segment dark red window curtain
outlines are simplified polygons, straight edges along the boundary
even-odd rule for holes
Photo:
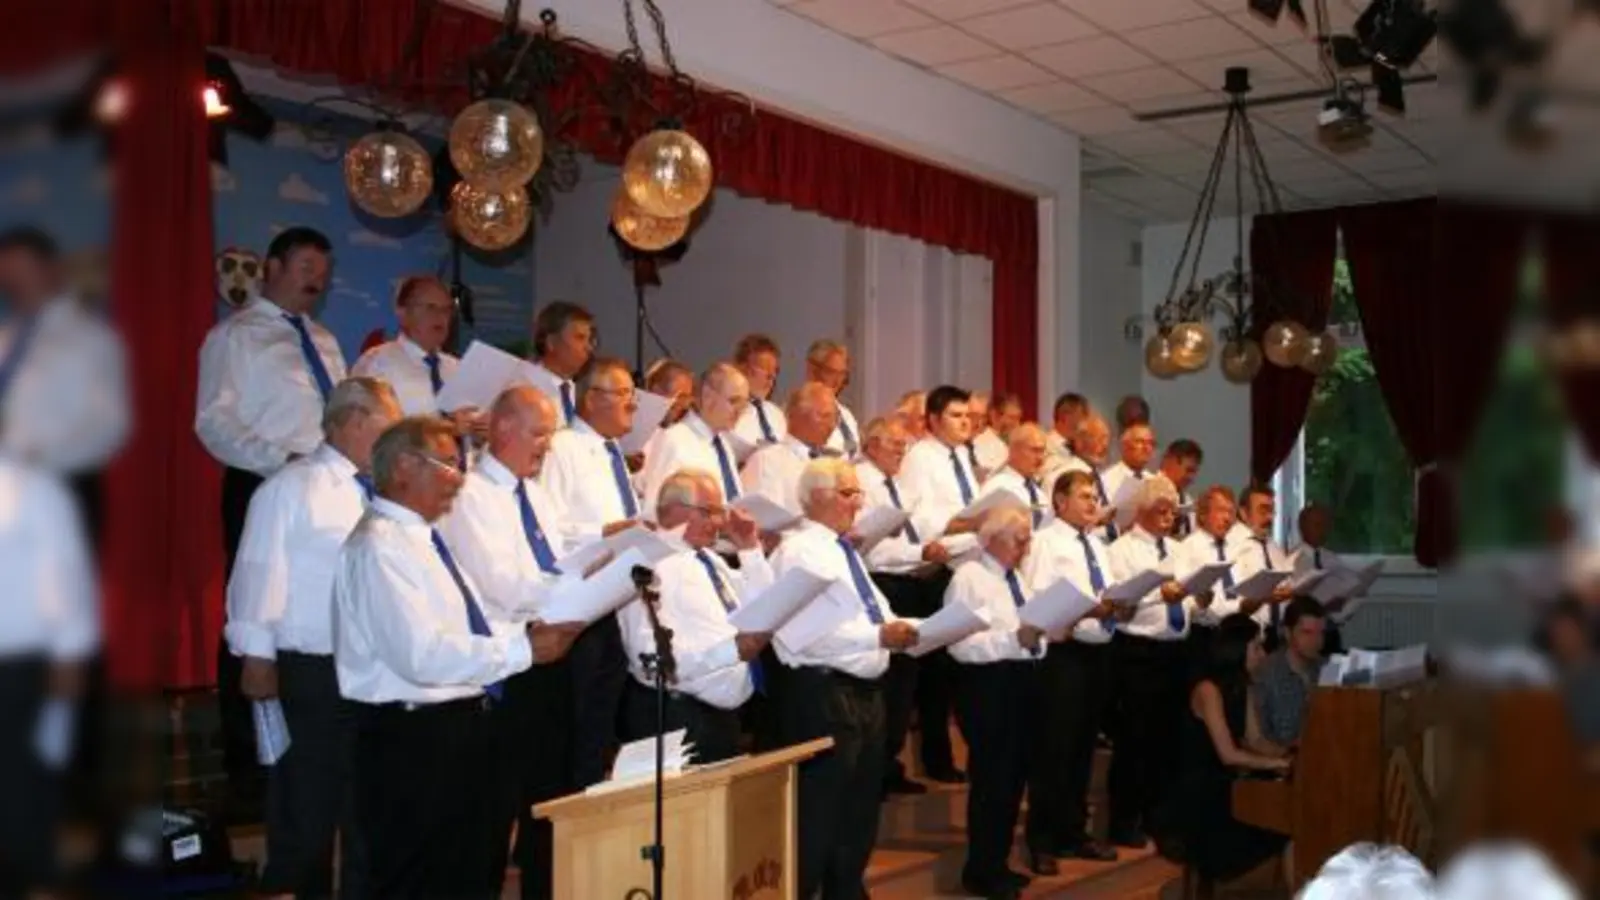
[[[1256,281],[1257,303],[1265,297],[1273,298],[1266,319],[1294,318],[1315,332],[1327,328],[1332,302],[1332,289],[1338,237],[1338,217],[1335,210],[1319,210],[1258,216],[1252,222],[1250,240],[1250,269]],[[1268,363],[1251,383],[1251,450],[1250,469],[1254,481],[1268,483],[1291,452],[1304,426],[1316,378],[1303,370],[1282,368]],[[1261,321],[1253,324],[1257,338],[1271,322]]]
[[[1581,319],[1600,322],[1600,223],[1589,217],[1551,217],[1543,222],[1542,233],[1547,318],[1557,331]],[[1600,369],[1567,367],[1559,370],[1558,383],[1569,419],[1590,459],[1600,463]]]

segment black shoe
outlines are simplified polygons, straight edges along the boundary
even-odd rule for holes
[[[1066,845],[1058,849],[1057,856],[1069,858],[1100,862],[1109,862],[1114,861],[1118,858],[1118,854],[1113,848],[1102,842],[1096,840],[1088,839],[1080,842]]]
[[[966,784],[968,779],[965,773],[952,767],[948,769],[931,770],[925,773],[927,779],[937,782],[947,784]]]
[[[1060,874],[1060,870],[1055,856],[1047,852],[1029,850],[1027,856],[1029,869],[1041,877],[1052,877]]]
[[[1108,837],[1111,843],[1118,847],[1133,849],[1144,849],[1148,843],[1148,837],[1137,829],[1114,829],[1110,830]]]
[[[916,795],[925,794],[928,790],[927,786],[919,782],[909,779],[902,774],[897,777],[892,777],[885,780],[883,788],[885,795]]]

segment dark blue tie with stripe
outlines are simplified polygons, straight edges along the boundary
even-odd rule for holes
[[[1182,601],[1175,603],[1167,604],[1167,614],[1169,627],[1175,632],[1182,632],[1186,624],[1186,616]],[[1156,536],[1156,546],[1159,561],[1165,561],[1168,556],[1164,536]]]
[[[972,487],[959,458],[956,449],[952,448],[949,455],[963,505],[970,505],[973,500],[973,492]]]
[[[904,511],[904,507],[895,481],[892,476],[885,476],[885,485],[893,505],[898,509]],[[914,544],[920,544],[921,540],[915,528],[908,519],[907,523],[902,530],[906,539]]]
[[[718,461],[725,501],[731,502],[740,496],[739,485],[734,473],[730,457],[721,439],[714,435],[711,442]]]
[[[326,401],[333,388],[330,375],[322,358],[315,345],[305,320],[303,316],[285,313],[284,317],[297,331],[302,354],[322,398]]]
[[[869,619],[874,625],[882,625],[886,621],[876,600],[873,587],[854,547],[847,537],[841,536],[837,541],[844,553],[855,589],[864,605]]]
[[[638,502],[629,479],[623,454],[620,447],[615,441],[607,440],[605,444],[610,460],[613,477],[623,505],[626,518],[631,519],[638,517]]]
[[[1091,469],[1095,482],[1099,501],[1102,506],[1109,506],[1110,501],[1101,475],[1098,471]],[[1105,525],[1108,542],[1116,540],[1118,532],[1113,519]]]
[[[1087,532],[1080,530],[1078,534],[1084,555],[1094,599],[1098,601],[1106,586],[1103,573],[1093,549]],[[1115,631],[1115,624],[1110,618],[1098,620],[1103,630],[1110,632]]]
[[[541,571],[550,574],[556,573],[555,557],[547,538],[540,525],[527,493],[526,481],[519,479],[515,491],[525,536]]]
[[[370,476],[364,473],[358,473],[353,477],[363,492],[364,499],[369,502],[374,498],[375,492],[374,484]]]
[[[441,391],[444,385],[441,370],[441,359],[437,353],[429,353],[424,357],[424,361],[429,371],[430,384],[433,392],[437,394]]]
[[[487,621],[443,539],[437,531],[432,531],[431,536],[435,550],[454,581],[462,597],[466,610],[470,632],[475,636],[488,637],[494,636]],[[503,694],[503,682],[496,682],[485,686],[484,690],[494,700],[499,701]]]
[[[777,443],[777,438],[765,411],[765,401],[757,398],[752,400],[763,437],[765,443]]]
[[[737,606],[727,585],[719,573],[711,556],[705,549],[698,549],[695,555],[703,567],[711,583],[720,602],[728,614],[734,613]],[[760,693],[765,693],[765,679],[760,660],[758,658],[748,663],[750,670],[754,689]]]

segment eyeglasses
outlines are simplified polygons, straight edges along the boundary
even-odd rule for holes
[[[849,500],[860,498],[865,494],[862,488],[834,488],[831,490],[842,499]]]
[[[456,459],[445,460],[428,453],[414,450],[411,455],[426,462],[439,469],[459,478],[461,474]]]
[[[615,389],[596,386],[592,386],[589,390],[593,392],[602,394],[616,398],[624,403],[635,398],[637,393],[637,389],[633,387]]]

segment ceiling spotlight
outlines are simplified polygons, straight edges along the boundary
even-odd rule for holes
[[[1353,82],[1346,81],[1340,84],[1334,97],[1326,101],[1318,119],[1318,137],[1320,142],[1333,153],[1342,154],[1358,151],[1370,145],[1370,138],[1374,129],[1364,108],[1359,86]]]

